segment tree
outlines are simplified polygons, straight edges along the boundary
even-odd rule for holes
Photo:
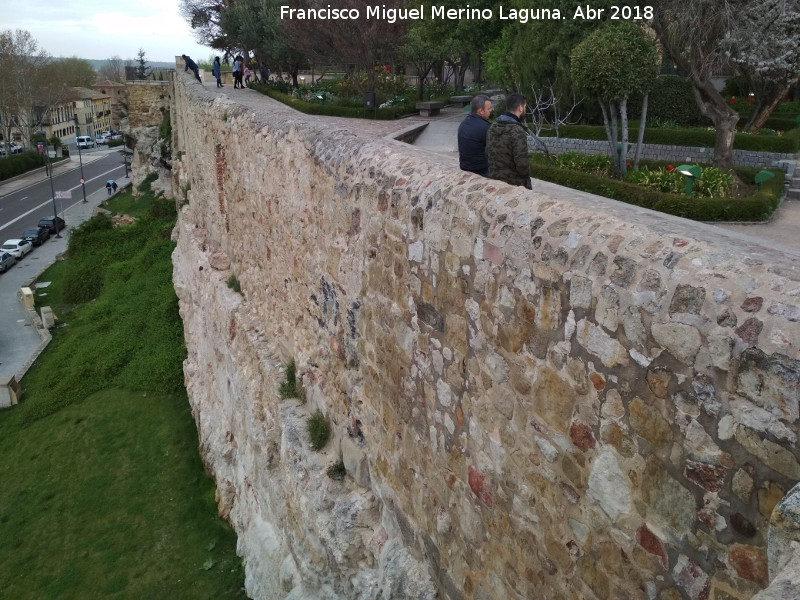
[[[749,119],[742,129],[749,132],[758,131],[788,92],[800,79],[800,2],[796,0],[764,0],[758,3],[742,2],[737,3],[735,18],[732,22],[732,28],[723,41],[723,46],[730,55],[731,60],[747,80],[754,94],[755,104]]]
[[[149,66],[148,67],[144,49],[140,48],[137,54],[135,72],[135,77],[140,80],[147,79],[153,70]]]
[[[646,93],[657,77],[660,65],[660,58],[654,43],[642,29],[629,23],[623,23],[607,25],[596,31],[575,47],[571,56],[571,72],[574,83],[596,98],[601,107],[615,173],[618,178],[625,176],[628,141],[627,98],[634,92],[641,92]],[[646,103],[641,116],[639,147],[641,143],[646,115]],[[618,140],[621,144],[618,150]]]
[[[14,31],[8,30],[0,31],[0,72],[4,73],[0,81],[0,121],[3,127],[4,140],[7,144],[11,139],[12,131],[16,128],[22,131],[24,139],[30,140],[33,133],[40,128],[49,115],[51,108],[67,100],[68,88],[61,82],[50,77],[46,68],[53,60],[44,50],[39,49],[37,42],[28,31],[18,29]]]
[[[105,60],[107,62],[99,69],[99,76],[103,79],[118,82],[124,81],[124,73],[125,73],[123,60],[117,54]]]
[[[735,17],[734,6],[730,0],[663,0],[654,14],[653,27],[665,52],[677,65],[680,73],[688,77],[692,84],[695,100],[702,115],[710,119],[716,130],[714,153],[714,165],[723,170],[730,171],[733,167],[733,144],[736,124],[740,116],[725,100],[711,82],[712,75],[728,61],[721,42],[732,29],[731,23]]]
[[[97,77],[97,73],[86,60],[75,57],[70,58],[55,60],[44,67],[45,71],[47,77],[54,81],[58,81],[68,86],[77,87],[89,87],[95,84]]]
[[[227,43],[226,36],[221,26],[221,18],[226,9],[236,4],[232,1],[218,0],[180,0],[179,11],[182,17],[189,23],[198,42],[209,47],[221,50],[227,50],[231,47]]]
[[[532,19],[527,22],[512,21],[492,43],[488,52],[484,54],[487,70],[497,82],[517,91],[527,91],[532,85],[539,89],[552,85],[557,96],[566,99],[572,97],[573,93],[570,71],[570,54],[574,47],[593,31],[614,17],[610,6],[633,8],[637,4],[628,0],[596,0],[591,3],[592,10],[599,10],[597,19],[583,18],[573,18],[576,8],[575,0],[512,0],[507,6],[531,11],[558,10],[563,19]],[[640,16],[645,17],[644,13],[640,9]]]

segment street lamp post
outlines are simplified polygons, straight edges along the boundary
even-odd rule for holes
[[[85,188],[85,180],[83,171],[82,166],[82,158],[81,147],[80,142],[77,141],[78,137],[80,137],[80,128],[77,122],[78,122],[77,115],[75,115],[74,118],[76,125],[76,143],[78,151],[81,176],[81,183],[83,195],[83,203],[87,203]]]
[[[47,140],[45,136],[44,142],[45,158],[46,162],[49,166],[49,177],[51,189],[54,214],[54,223],[56,230],[56,238],[61,238],[60,233],[58,222],[58,213],[56,204],[55,199],[55,193],[53,181],[52,169],[52,165],[50,164],[49,151],[47,145]]]

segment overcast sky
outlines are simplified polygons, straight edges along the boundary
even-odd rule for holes
[[[135,58],[139,48],[143,48],[147,61],[174,62],[174,57],[186,53],[196,60],[206,60],[213,53],[212,49],[202,46],[195,41],[188,24],[179,14],[177,0],[0,0],[0,29],[27,29],[37,41],[40,47],[54,57],[73,57],[102,60],[116,55],[125,60]]]

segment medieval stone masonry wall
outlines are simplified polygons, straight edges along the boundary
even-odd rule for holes
[[[173,188],[182,201],[173,270],[187,342],[186,381],[205,461],[217,484],[220,510],[238,531],[248,593],[257,598],[424,598],[747,599],[767,585],[767,524],[773,508],[800,479],[797,442],[800,411],[800,272],[796,258],[720,230],[552,186],[525,190],[464,173],[431,155],[399,142],[363,135],[357,122],[304,116],[266,98],[244,104],[203,89],[181,75],[174,91],[175,154]],[[306,417],[318,408],[325,414],[334,435],[320,454],[309,449]],[[284,366],[294,357],[307,402],[278,397]],[[342,481],[328,477],[325,470],[341,457],[349,473]],[[241,295],[226,285],[231,274],[241,282]]]

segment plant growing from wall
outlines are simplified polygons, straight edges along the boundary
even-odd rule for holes
[[[307,424],[311,447],[317,451],[322,449],[328,441],[330,434],[330,427],[323,413],[319,409],[308,417]]]
[[[279,392],[280,397],[284,399],[289,398],[296,398],[305,401],[305,394],[303,388],[298,384],[296,376],[296,365],[293,358],[286,366],[284,380],[280,385]]]
[[[227,285],[229,288],[243,296],[244,295],[241,289],[241,284],[235,274],[231,274],[227,280]]]
[[[335,463],[329,466],[326,472],[329,478],[336,480],[343,480],[347,472],[342,457],[340,456],[339,460]]]

